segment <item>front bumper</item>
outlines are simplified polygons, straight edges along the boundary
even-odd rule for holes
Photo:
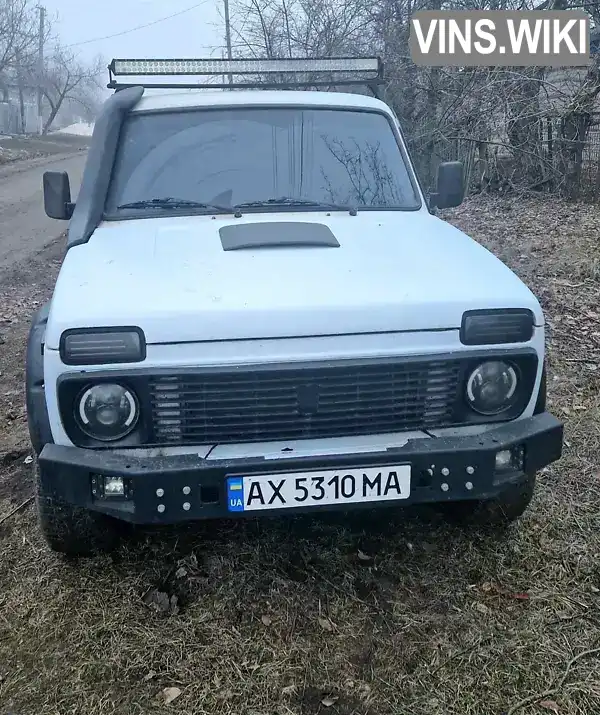
[[[146,458],[50,444],[45,446],[39,457],[42,492],[73,504],[137,524],[164,524],[203,519],[251,515],[292,513],[323,510],[344,510],[377,506],[443,502],[470,499],[488,499],[500,494],[507,486],[559,459],[562,453],[563,425],[548,412],[510,423],[480,434],[468,436],[413,439],[401,447],[370,453],[328,455],[278,459],[250,458],[230,460],[211,460],[188,454],[175,456]],[[227,477],[308,472],[358,469],[410,463],[412,475],[409,498],[400,501],[343,503],[265,511],[235,512],[228,511]],[[496,470],[496,455],[498,451],[523,448],[523,464],[521,469]],[[98,493],[97,485],[106,475],[125,479],[127,497],[106,497]]]

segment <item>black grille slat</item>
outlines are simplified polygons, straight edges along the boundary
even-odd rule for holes
[[[458,362],[443,363],[439,361],[346,364],[321,367],[275,368],[221,372],[157,376],[150,378],[150,402],[156,444],[203,444],[268,441],[309,438],[319,438],[438,428],[452,424],[460,370]]]
[[[293,407],[297,402],[297,398],[287,397],[283,399],[272,399],[262,400],[258,395],[253,398],[246,397],[236,400],[230,397],[205,399],[182,400],[186,408],[192,411],[201,407],[205,407],[209,409],[219,409],[228,406],[235,407],[255,404],[258,398],[266,407],[270,406],[274,408],[281,406]],[[390,396],[382,391],[377,393],[368,393],[352,394],[346,393],[333,395],[325,394],[320,395],[319,403],[332,402],[354,402],[358,400],[372,402],[388,401]],[[395,393],[394,398],[397,402],[415,400],[420,403],[424,396],[416,397],[410,393]],[[432,396],[448,392],[442,390],[438,390],[427,393]],[[158,409],[164,404],[159,400],[153,399],[153,403]],[[174,404],[176,400],[169,400],[169,404]]]
[[[246,392],[251,393],[257,390],[256,386],[247,387],[233,383],[219,385],[211,385],[202,389],[208,392],[216,392],[235,389],[237,394]],[[278,393],[284,390],[288,390],[295,393],[299,383],[297,379],[294,383],[279,385],[275,384],[271,385],[263,386],[260,389],[261,394]],[[162,395],[176,394],[185,395],[192,395],[197,394],[198,386],[184,385],[177,389],[161,390],[157,391]],[[336,389],[356,389],[356,383],[337,384],[332,381],[332,384],[323,386],[323,390]],[[412,381],[404,381],[403,386],[419,385],[421,381],[419,378]],[[303,379],[301,383],[309,383],[313,380],[323,380],[316,375],[315,377]],[[388,376],[388,385],[393,382],[393,376]],[[376,381],[372,381],[373,386],[377,386],[382,380]],[[369,389],[369,382],[365,381],[364,389]],[[432,379],[438,380],[441,378],[433,378]]]

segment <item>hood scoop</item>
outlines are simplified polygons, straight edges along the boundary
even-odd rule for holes
[[[313,247],[322,247],[339,248],[340,244],[328,226],[322,224],[310,222],[254,222],[241,224],[231,224],[220,228],[219,233],[222,245],[224,251],[263,248]]]

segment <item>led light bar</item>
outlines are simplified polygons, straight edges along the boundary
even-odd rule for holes
[[[379,57],[328,57],[326,58],[292,58],[270,59],[243,58],[227,59],[113,59],[109,66],[110,80],[108,88],[119,89],[128,86],[139,86],[159,88],[246,87],[265,87],[265,81],[233,82],[233,75],[254,76],[293,75],[328,74],[335,73],[344,75],[361,74],[361,78],[327,79],[306,76],[302,83],[297,76],[293,79],[280,80],[275,87],[284,84],[328,85],[333,84],[380,84],[383,80],[383,64]],[[229,74],[229,82],[224,84],[203,84],[199,82],[192,84],[150,84],[145,81],[128,84],[117,82],[114,77],[156,77],[225,76]]]
[[[160,76],[171,75],[203,75],[246,74],[310,72],[378,72],[380,65],[379,58],[330,58],[316,59],[295,58],[291,59],[183,59],[156,59],[138,60],[114,59],[109,67],[115,76],[132,75]]]

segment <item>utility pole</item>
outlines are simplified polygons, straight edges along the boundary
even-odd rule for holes
[[[44,51],[45,29],[45,15],[46,11],[43,6],[38,6],[39,16],[39,35],[38,40],[39,44],[38,55],[38,132],[41,136],[43,132],[43,98],[42,85],[44,73]]]
[[[227,52],[227,56],[228,60],[232,61],[232,54],[231,31],[230,25],[229,4],[229,0],[224,0],[225,27],[226,39]],[[233,77],[232,73],[229,73],[229,84],[232,85],[233,83]]]

